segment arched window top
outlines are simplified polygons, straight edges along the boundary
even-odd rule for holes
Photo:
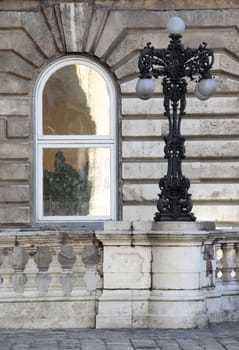
[[[117,177],[116,154],[116,92],[114,83],[108,71],[94,60],[84,56],[68,56],[60,59],[49,65],[41,74],[36,84],[34,97],[35,105],[35,153],[36,165],[35,169],[36,179],[35,194],[36,221],[43,222],[56,222],[100,220],[107,220],[116,219],[116,181]]]
[[[101,65],[94,60],[84,56],[80,57],[71,56],[62,58],[49,65],[45,71],[40,76],[37,82],[35,92],[36,98],[35,102],[38,110],[38,117],[36,121],[37,136],[40,137],[54,135],[79,135],[77,136],[91,135],[112,137],[115,129],[113,121],[115,117],[116,103],[116,95],[115,86],[109,72]]]

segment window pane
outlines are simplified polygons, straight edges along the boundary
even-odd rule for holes
[[[49,148],[43,150],[43,161],[44,173],[43,180],[44,216],[110,216],[110,148]]]
[[[46,135],[109,135],[110,131],[110,101],[107,84],[100,74],[93,69],[83,64],[72,64],[62,68],[53,73],[46,83],[43,94],[43,133]]]

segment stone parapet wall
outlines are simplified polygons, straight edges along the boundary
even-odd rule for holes
[[[239,321],[238,299],[239,295],[239,230],[215,230],[213,223],[156,223],[142,222],[109,222],[102,231],[64,230],[26,231],[22,230],[2,230],[0,244],[0,328],[48,328],[58,329],[63,328],[191,328],[207,326],[210,322]]]

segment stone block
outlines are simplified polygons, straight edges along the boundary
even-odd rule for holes
[[[23,119],[25,120],[19,119],[8,119],[7,124],[7,136],[10,138],[18,137],[21,138],[28,137],[29,135],[30,129],[29,120]]]
[[[93,328],[95,325],[95,300],[74,300],[74,304],[69,300],[51,300],[46,301],[42,300],[32,301],[23,301],[11,300],[11,302],[0,302],[0,328],[23,329],[46,329],[73,328],[77,327],[82,328]]]
[[[14,224],[29,224],[30,222],[30,208],[28,207],[21,207],[6,205],[7,206],[1,205],[0,208],[0,221],[2,225],[9,224],[13,225]]]
[[[14,159],[27,159],[29,156],[29,144],[27,143],[11,143],[7,142],[9,143],[3,143],[1,144],[0,153],[0,159],[5,159],[9,160]]]
[[[28,180],[30,175],[30,165],[27,163],[0,163],[0,169],[1,167],[0,176],[0,180],[7,180],[11,181],[16,180]]]
[[[99,308],[98,313],[96,317],[96,328],[147,328],[148,324],[148,303],[149,293],[148,291],[128,290],[119,290],[115,291],[105,290],[99,300]]]
[[[103,8],[95,7],[92,14],[92,19],[87,39],[86,47],[86,51],[89,52],[94,52],[95,48],[95,46],[101,34],[103,28],[108,17],[109,12],[107,8]]]
[[[6,121],[4,119],[0,119],[0,140],[5,140],[6,138]]]
[[[61,3],[60,7],[62,15],[62,21],[67,50],[69,52],[84,52],[86,43],[86,36],[88,33],[90,20],[92,15],[92,6],[88,3],[84,3]]]
[[[192,211],[195,215],[198,221],[215,221],[218,223],[231,226],[232,225],[238,225],[239,209],[237,204],[224,204],[218,203],[218,205],[215,201],[207,204],[193,204],[193,209]],[[148,205],[143,204],[141,205],[123,205],[123,220],[129,221],[136,220],[138,221],[143,220],[147,221],[148,220],[152,220],[157,210],[156,205],[156,199],[155,201],[155,205],[148,204]]]
[[[29,115],[30,111],[30,106],[31,102],[29,98],[27,97],[10,97],[12,98],[1,96],[0,101],[0,114],[3,115]]]
[[[1,80],[0,93],[3,94],[15,94],[17,93],[22,94],[28,94],[31,88],[30,81],[28,81],[20,77],[14,76],[10,74],[1,74]]]
[[[158,136],[162,135],[162,130],[163,124],[165,124],[168,122],[161,119],[152,119],[149,118],[145,119],[131,119],[123,120],[122,123],[122,136],[129,137],[135,137],[140,136],[138,137],[147,136]]]
[[[224,226],[226,225],[231,226],[231,224],[238,225],[239,211],[238,205],[229,204],[225,205],[221,204],[212,203],[207,205],[202,205],[194,204],[193,211],[195,215],[199,221],[205,221],[212,220],[220,223],[224,222]]]
[[[9,203],[14,202],[26,202],[30,200],[30,195],[31,197],[29,185],[1,185],[0,188],[0,200],[2,203],[5,202]]]
[[[55,41],[57,45],[59,51],[62,52],[64,51],[64,46],[61,29],[59,27],[58,18],[56,13],[59,11],[59,7],[57,5],[55,6],[46,7],[42,9],[45,16],[47,20],[50,30],[53,35]]]
[[[123,141],[122,144],[122,154],[123,158],[149,158],[158,157],[163,158],[164,143],[163,142],[153,141]]]
[[[155,201],[155,205],[123,205],[123,217],[122,219],[126,221],[133,221],[131,220],[142,221],[153,220],[154,215],[157,210],[156,207],[156,203]]]
[[[237,109],[239,101],[239,98],[235,96],[212,96],[209,100],[201,101],[196,98],[192,97],[187,97],[187,101],[186,114],[198,114],[202,115],[215,114],[224,114],[237,113]],[[138,98],[122,98],[122,115],[143,115],[145,116],[150,115],[163,115],[164,111],[163,102],[163,98],[155,97],[145,101]]]
[[[41,66],[44,62],[44,59],[42,53],[37,47],[32,39],[27,34],[24,30],[20,29],[11,29],[7,30],[0,30],[0,50],[13,50],[18,53],[23,57],[24,57],[30,62],[37,67]]]
[[[184,175],[190,178],[190,180],[209,179],[235,179],[238,177],[239,169],[239,164],[236,162],[225,161],[220,163],[221,162],[217,162],[197,161],[193,162],[187,161],[188,162],[183,162],[182,166]],[[131,179],[129,180],[136,179],[150,179],[150,180],[154,179],[158,182],[160,178],[164,176],[167,172],[167,164],[166,160],[163,162],[156,161],[154,162],[124,162],[122,166],[122,175],[124,180]]]
[[[21,13],[21,25],[24,27],[25,31],[31,35],[33,49],[32,47],[33,52],[35,47],[39,47],[46,57],[48,58],[52,57],[56,55],[56,50],[54,40],[51,32],[47,25],[46,21],[41,11],[29,12],[25,11]]]
[[[185,145],[186,149],[186,154],[187,158],[216,159],[220,158],[224,158],[237,157],[239,144],[238,140],[219,140],[217,139],[212,142],[208,140],[198,140],[186,141]],[[132,141],[123,141],[122,148],[122,156],[125,158],[163,158],[164,154],[164,144],[163,140],[159,141],[138,141],[134,140]]]
[[[122,289],[132,288],[133,289],[139,289],[141,288],[146,289],[150,287],[151,254],[150,247],[138,247],[121,246],[120,249],[117,247],[108,246],[104,248],[104,288],[111,289],[119,288]]]
[[[208,317],[206,313],[206,309],[204,296],[200,295],[197,291],[190,290],[192,291],[153,291],[149,300],[149,323],[148,327],[157,328],[186,328],[205,327],[208,323]]]
[[[192,183],[190,187],[189,191],[192,195],[193,200],[200,201],[216,201],[214,200],[226,201],[237,200],[239,197],[239,186],[235,188],[235,184],[227,184],[227,186],[222,183],[214,183],[209,184],[205,183]],[[123,201],[129,201],[140,202],[142,203],[155,200],[159,191],[159,187],[157,183],[155,184],[137,184],[130,183],[123,185]]]
[[[16,54],[18,53],[7,51],[3,51],[1,52],[0,53],[0,57],[2,70],[6,72],[10,72],[14,74],[20,78],[28,79],[32,79],[34,75],[34,67],[29,63],[21,57]],[[14,75],[10,75],[11,78],[14,79]]]
[[[201,247],[199,246],[188,245],[180,243],[183,246],[176,246],[178,243],[175,242],[175,247],[171,246],[167,248],[165,245],[161,246],[153,247],[152,254],[153,254],[152,273],[152,281],[153,289],[170,290],[200,289],[201,257]]]

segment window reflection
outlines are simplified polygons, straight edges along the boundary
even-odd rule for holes
[[[51,75],[46,84],[43,93],[43,133],[46,135],[109,135],[110,131],[110,100],[107,85],[105,81],[98,72],[88,66],[77,64],[73,64],[61,68]]]
[[[110,216],[110,148],[91,148],[64,148],[44,149],[43,156],[44,175],[43,180],[44,208],[44,215],[49,216],[57,216],[55,215],[66,216],[68,215],[73,216],[77,215],[86,216]]]

